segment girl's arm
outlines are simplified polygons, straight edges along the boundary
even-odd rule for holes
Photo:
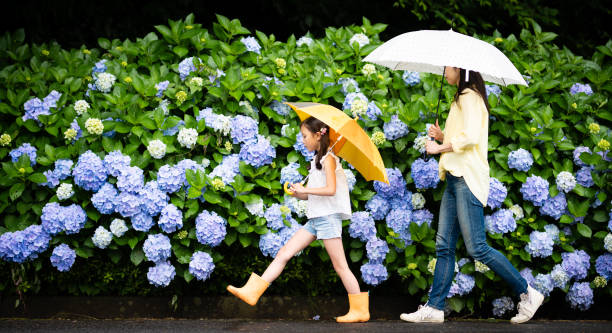
[[[308,200],[308,195],[303,193],[297,194],[299,193],[294,193],[292,196],[298,199],[303,200]]]
[[[324,163],[326,172],[326,186],[317,188],[304,187],[300,184],[293,184],[291,189],[295,194],[294,196],[301,199],[300,195],[304,195],[306,200],[308,194],[323,196],[331,196],[335,195],[336,191],[336,175],[335,177],[336,162],[334,158],[330,156],[328,156],[323,163]]]

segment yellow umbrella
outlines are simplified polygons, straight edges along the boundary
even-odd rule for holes
[[[367,181],[376,180],[389,184],[385,167],[380,154],[376,146],[370,139],[367,133],[357,124],[356,119],[350,117],[340,110],[332,106],[324,104],[305,102],[298,103],[284,103],[291,107],[298,115],[302,121],[311,116],[316,118],[328,125],[330,128],[330,144],[335,154],[350,163],[354,168],[358,170]]]

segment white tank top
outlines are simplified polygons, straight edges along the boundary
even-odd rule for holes
[[[307,207],[306,215],[308,219],[335,214],[340,214],[342,220],[351,219],[351,205],[348,185],[345,173],[341,165],[339,158],[330,152],[321,158],[322,169],[317,169],[315,159],[312,160],[308,180],[307,187],[314,188],[318,188],[327,186],[324,159],[329,155],[336,159],[336,167],[335,171],[336,179],[336,193],[332,196],[321,196],[308,194]]]

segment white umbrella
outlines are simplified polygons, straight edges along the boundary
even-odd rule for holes
[[[479,72],[484,80],[506,86],[512,84],[528,85],[524,79],[509,59],[499,50],[494,46],[484,41],[451,30],[423,30],[405,33],[395,37],[377,48],[366,57],[364,61],[384,66],[396,70],[406,70],[420,72],[425,72],[443,75],[444,66],[451,66]]]

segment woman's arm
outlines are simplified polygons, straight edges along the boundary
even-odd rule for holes
[[[331,196],[335,195],[336,191],[336,178],[335,174],[336,164],[335,158],[328,156],[324,161],[326,176],[326,187],[314,188],[305,187],[301,184],[293,184],[290,189],[296,194],[295,197],[301,198],[297,195],[306,195],[306,199],[308,194],[316,195],[321,196]]]
[[[436,143],[438,142],[432,141],[427,141],[426,144],[426,150],[428,154],[438,154],[448,152],[454,152],[453,147],[451,143],[441,144]]]

